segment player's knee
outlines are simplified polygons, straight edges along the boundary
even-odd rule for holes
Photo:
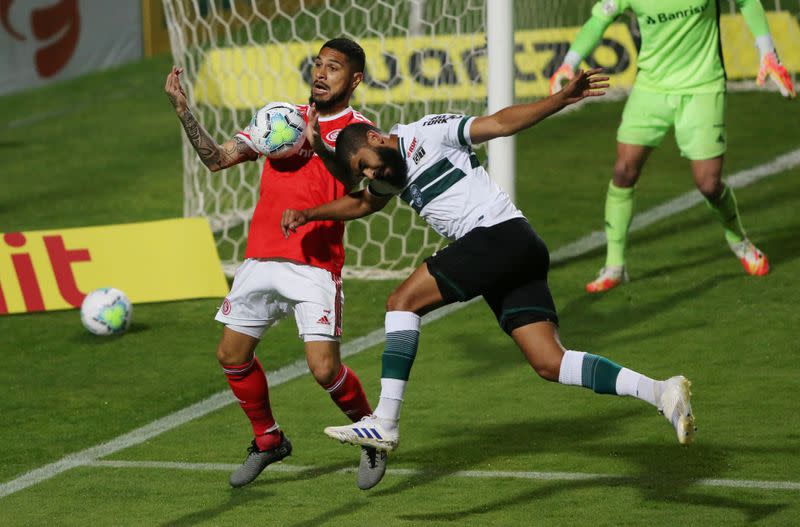
[[[697,187],[703,196],[712,201],[720,197],[724,189],[724,186],[720,178],[708,177],[697,182]]]
[[[613,181],[615,186],[622,188],[627,188],[633,186],[636,182],[638,180],[640,171],[636,164],[626,159],[618,159],[614,166],[614,170]]]
[[[533,368],[540,377],[551,382],[557,382],[559,378],[560,368],[560,363],[550,361],[533,364]]]
[[[316,357],[312,358],[307,358],[307,363],[310,371],[317,383],[323,386],[328,386],[333,383],[338,373],[339,367],[338,363],[331,357]]]
[[[413,297],[402,292],[398,291],[395,291],[388,296],[386,303],[386,311],[407,311],[414,312],[416,308]]]
[[[216,353],[216,357],[219,363],[224,366],[229,366],[234,365],[241,364],[241,362],[237,362],[236,359],[237,355],[231,347],[227,346],[225,342],[220,342],[217,348]]]
[[[224,366],[234,366],[243,364],[251,360],[253,356],[253,351],[249,348],[232,345],[233,344],[223,339],[218,345],[216,352],[216,357],[219,363]]]
[[[541,345],[529,350],[526,355],[529,359],[529,363],[537,374],[544,379],[553,382],[557,382],[559,378],[561,360],[564,353],[558,353],[556,348],[546,345]]]

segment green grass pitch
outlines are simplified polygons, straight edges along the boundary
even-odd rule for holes
[[[361,493],[354,484],[358,450],[329,441],[320,430],[344,419],[308,375],[272,389],[274,413],[296,448],[281,470],[267,470],[253,485],[236,491],[227,486],[227,470],[97,466],[80,466],[0,499],[0,525],[363,525],[795,525],[800,523],[800,426],[797,397],[797,303],[800,278],[799,168],[792,168],[736,192],[749,235],[769,255],[774,271],[764,279],[745,276],[704,206],[698,206],[632,234],[629,261],[633,282],[602,297],[588,297],[581,289],[603,263],[602,248],[553,267],[550,281],[560,314],[562,340],[568,348],[594,352],[657,378],[683,373],[692,380],[699,431],[694,446],[680,448],[668,423],[646,404],[548,383],[536,377],[482,303],[475,303],[424,327],[403,415],[401,449],[390,458],[390,472],[376,489]],[[136,306],[133,328],[119,339],[99,339],[83,331],[76,311],[0,317],[0,485],[70,454],[110,440],[227,388],[213,354],[221,328],[212,320],[219,299]],[[180,128],[161,89],[170,62],[161,58],[23,94],[0,97],[0,228],[3,232],[151,220],[182,215]],[[518,202],[552,251],[602,227],[603,199],[614,156],[614,136],[623,103],[594,104],[520,134],[518,141]],[[773,93],[733,93],[729,97],[727,174],[757,166],[798,148],[800,106]],[[238,408],[230,405],[100,461],[234,464],[243,460],[250,427]],[[692,189],[691,177],[670,138],[650,160],[637,191],[637,211],[644,211]],[[345,343],[382,327],[384,299],[397,282],[346,281]],[[274,370],[303,358],[292,320],[270,332],[258,351],[265,368]],[[380,345],[348,359],[374,401],[379,391]],[[555,479],[525,479],[491,472],[563,474]],[[776,482],[790,488],[758,488],[746,482]],[[707,480],[724,480],[735,486],[714,486]],[[478,471],[483,477],[465,477],[464,471]]]

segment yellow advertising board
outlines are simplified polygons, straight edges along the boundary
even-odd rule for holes
[[[355,94],[356,105],[398,102],[450,100],[474,100],[485,97],[487,72],[485,34],[455,36],[371,38],[358,40],[367,54],[367,76]],[[195,81],[193,93],[197,102],[219,107],[254,108],[275,100],[304,101],[309,93],[310,66],[323,41],[315,41],[213,49],[208,51]],[[545,96],[549,89],[549,75],[558,67],[580,27],[515,31],[515,90],[518,97],[527,98]],[[601,43],[583,65],[606,67],[614,87],[631,87],[636,75],[636,46],[626,25],[617,23],[608,28]],[[759,62],[753,38],[740,15],[722,15],[721,22],[724,59],[729,78],[754,78],[758,72]],[[786,12],[767,13],[772,33],[783,62],[790,71],[800,71],[800,29],[794,16]]]
[[[754,43],[754,39],[741,15],[721,15],[721,35],[725,68],[729,79],[755,78],[759,68],[759,55]],[[795,16],[787,12],[767,12],[769,27],[782,63],[791,72],[800,72],[800,27]]]
[[[209,297],[223,297],[228,290],[208,221],[202,218],[188,218],[139,223],[42,231],[0,233],[0,314],[6,314],[78,308],[86,293],[100,287],[115,287],[125,292],[132,302],[150,302]]]

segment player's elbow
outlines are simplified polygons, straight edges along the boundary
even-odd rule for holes
[[[380,207],[377,207],[373,202],[363,201],[360,207],[359,217],[364,217],[369,215],[380,210]]]
[[[499,137],[506,137],[514,134],[516,130],[515,129],[512,122],[507,119],[497,119],[494,124],[492,132],[494,136]]]
[[[491,133],[495,137],[507,137],[512,135],[519,131],[520,127],[520,114],[518,109],[512,108],[507,108],[495,114],[489,124]]]
[[[510,126],[506,126],[501,129],[497,135],[499,137],[508,137],[513,135],[519,131],[517,128]]]
[[[366,211],[365,215],[367,215],[380,211],[385,207],[389,200],[380,199],[376,199],[365,202]]]

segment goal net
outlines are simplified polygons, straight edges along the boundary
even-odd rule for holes
[[[163,0],[174,60],[185,69],[185,89],[199,120],[220,143],[245,126],[256,109],[271,101],[307,102],[311,67],[321,45],[328,39],[343,36],[354,39],[365,49],[367,60],[365,79],[354,95],[353,106],[380,127],[415,120],[428,113],[482,113],[485,109],[486,89],[476,87],[485,68],[484,0],[421,0],[399,1],[351,0],[239,1]],[[249,221],[259,195],[261,163],[246,163],[212,175],[201,163],[189,143],[183,139],[184,215],[209,218],[226,271],[233,272],[244,254]],[[346,275],[378,278],[402,276],[444,242],[418,218],[412,208],[395,199],[382,212],[347,224],[345,239]]]
[[[409,122],[429,113],[443,112],[480,114],[486,111],[488,75],[486,11],[504,3],[494,0],[163,0],[174,61],[185,70],[185,88],[199,120],[219,143],[225,141],[247,124],[254,111],[270,101],[304,102],[308,99],[311,66],[321,44],[331,38],[345,36],[360,42],[367,55],[366,77],[354,94],[353,106],[384,130],[396,122]],[[514,0],[513,5],[513,74],[513,88],[518,102],[547,95],[549,77],[559,65],[579,29],[590,13],[595,0]],[[184,137],[184,215],[209,218],[226,271],[231,274],[243,257],[250,218],[259,195],[261,164],[247,163],[213,174],[206,169]],[[346,260],[345,275],[372,278],[401,277],[445,242],[399,200],[394,200],[382,212],[347,224],[345,239]],[[602,43],[586,61],[586,65],[606,67],[615,86],[629,87],[635,78],[638,31],[634,17],[623,17],[606,31]],[[737,80],[755,78],[759,62],[751,37],[740,17],[734,16],[735,1],[723,0],[722,35],[724,55],[729,78]],[[800,31],[797,24],[799,0],[765,1],[770,23],[782,60],[792,72],[800,71]]]

